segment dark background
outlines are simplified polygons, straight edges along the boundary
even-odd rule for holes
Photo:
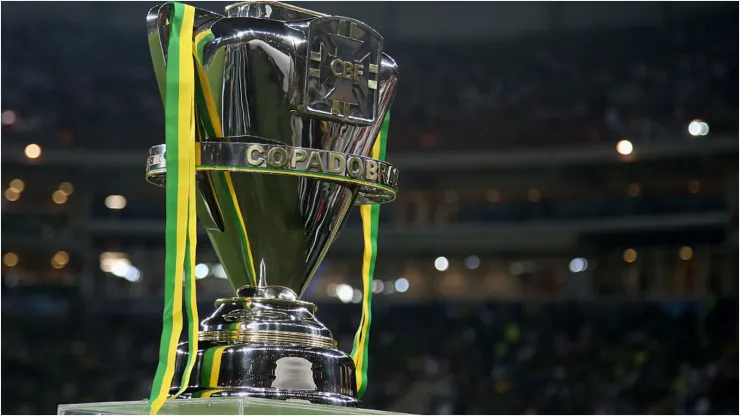
[[[385,51],[399,62],[401,79],[390,128],[388,159],[402,170],[399,200],[383,208],[371,336],[369,386],[364,400],[367,407],[417,413],[738,413],[738,4],[713,2],[327,3],[305,2],[300,6],[365,20],[385,37]],[[54,413],[60,403],[142,399],[147,396],[155,369],[161,320],[164,248],[164,192],[143,180],[147,147],[163,142],[163,110],[149,57],[144,16],[153,3],[13,3],[2,5],[2,413]],[[359,213],[355,211],[305,296],[320,306],[318,315],[348,352],[358,322],[362,240]],[[231,292],[206,237],[197,250],[203,278],[198,283],[201,316],[211,312],[211,301]],[[123,210],[105,206],[110,194],[126,198]],[[616,151],[620,140],[629,140],[634,150],[625,156]],[[219,12],[225,3],[215,2],[195,5]],[[354,297],[336,297],[349,284]]]

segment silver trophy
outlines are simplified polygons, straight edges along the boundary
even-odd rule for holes
[[[338,350],[330,331],[315,318],[316,306],[300,299],[353,205],[387,203],[395,198],[399,172],[388,163],[368,157],[397,87],[398,66],[383,50],[383,39],[375,30],[355,19],[327,15],[276,2],[257,1],[228,5],[225,16],[197,8],[193,33],[196,43],[202,39],[202,64],[209,83],[223,137],[207,136],[198,143],[197,182],[199,195],[196,209],[235,291],[235,297],[217,300],[214,313],[202,321],[197,360],[183,397],[248,396],[281,399],[301,399],[320,404],[358,406],[354,363],[348,355]],[[164,92],[164,76],[172,3],[154,7],[148,14],[149,43],[160,89]],[[150,148],[146,179],[162,186],[166,169],[164,144]],[[172,394],[177,391],[188,357],[187,342],[179,345]]]

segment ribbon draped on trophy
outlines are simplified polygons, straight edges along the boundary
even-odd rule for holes
[[[147,181],[166,188],[166,223],[165,302],[159,360],[150,398],[151,412],[156,414],[168,398],[226,397],[239,396],[305,400],[313,403],[358,407],[367,383],[367,351],[371,314],[372,282],[377,252],[379,205],[396,199],[398,169],[384,161],[390,106],[397,87],[398,66],[382,49],[384,40],[375,30],[355,19],[327,15],[272,1],[253,1],[227,6],[225,16],[179,3],[166,3],[150,10],[147,20],[152,58],[165,109],[165,144],[151,147],[147,164]],[[315,318],[316,306],[300,299],[326,253],[343,226],[352,206],[360,205],[364,237],[362,318],[350,356],[338,350],[331,332]],[[196,216],[204,226],[236,295],[215,301],[215,311],[199,324],[194,270],[197,239]],[[183,306],[187,314],[187,342],[179,342],[184,323]]]

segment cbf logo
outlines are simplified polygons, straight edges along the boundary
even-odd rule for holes
[[[375,120],[378,91],[378,80],[382,47],[382,37],[370,27],[354,19],[331,17],[314,19],[309,25],[308,41],[309,45],[305,96],[306,102],[305,108],[309,113],[329,115],[359,124],[369,124]]]

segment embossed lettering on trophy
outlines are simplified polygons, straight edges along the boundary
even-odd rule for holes
[[[354,362],[338,349],[330,331],[314,317],[316,306],[300,299],[327,250],[343,226],[346,216],[353,205],[391,202],[395,198],[399,172],[391,164],[368,157],[397,87],[398,65],[382,51],[383,39],[375,30],[355,19],[327,15],[276,2],[258,1],[230,5],[225,16],[202,9],[195,10],[194,37],[210,31],[214,37],[204,45],[202,61],[224,137],[207,137],[199,143],[197,178],[200,197],[197,202],[198,218],[207,230],[215,250],[236,293],[234,297],[215,301],[216,311],[201,323],[198,358],[183,397],[255,396],[357,407]],[[147,18],[151,53],[161,91],[163,85],[172,4],[153,7]],[[166,166],[164,145],[151,147],[147,164],[147,180],[160,186],[164,183]],[[188,354],[187,344],[179,345],[172,393],[177,392]],[[208,359],[216,354],[220,357],[218,366]]]

